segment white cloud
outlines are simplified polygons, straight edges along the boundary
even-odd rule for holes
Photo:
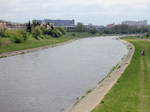
[[[150,1],[148,0],[56,0],[7,0],[0,0],[0,19],[3,19],[15,21],[27,21],[30,19],[39,19],[48,18],[57,19],[55,18],[64,19],[71,19],[75,18],[78,21],[82,21],[86,23],[103,24],[109,23],[115,21],[120,21],[128,19],[146,19],[150,20],[149,14],[150,10],[149,5],[150,5]]]

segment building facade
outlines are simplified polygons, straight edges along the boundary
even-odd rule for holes
[[[43,24],[51,24],[55,26],[69,27],[75,26],[75,20],[55,20],[46,19],[42,20],[36,20],[38,23]]]
[[[8,27],[7,26],[8,22],[7,22],[0,20],[0,29],[4,29]]]
[[[8,29],[12,30],[21,29],[26,29],[27,25],[28,24],[24,24],[14,23],[6,21],[0,20],[0,29]]]
[[[123,21],[122,23],[123,25],[136,26],[147,26],[148,25],[148,21],[146,20],[142,20],[144,21]]]
[[[104,26],[99,25],[87,24],[89,25],[84,25],[88,30],[93,29],[100,30],[104,28]]]
[[[115,23],[111,24],[109,24],[105,27],[107,28],[111,28],[115,27]]]

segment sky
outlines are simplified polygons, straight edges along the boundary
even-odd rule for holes
[[[87,24],[104,25],[114,23],[118,24],[125,20],[146,20],[150,21],[150,15],[149,17],[150,9],[150,0],[0,0],[0,20],[4,20],[18,22],[28,22],[29,20],[38,19],[75,19],[76,22],[84,22],[82,23]]]

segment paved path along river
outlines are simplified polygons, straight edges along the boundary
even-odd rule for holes
[[[0,59],[0,111],[5,112],[65,112],[67,108],[71,106],[75,101],[77,97],[84,95],[86,91],[96,86],[99,81],[104,78],[107,74],[121,59],[128,51],[125,45],[114,37],[98,37],[96,38],[87,38],[75,41],[71,43],[64,45],[46,49],[36,52],[29,53],[10,57]]]

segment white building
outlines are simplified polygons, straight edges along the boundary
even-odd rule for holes
[[[122,24],[132,26],[147,26],[148,24],[147,20],[142,20],[144,21],[123,21]]]

